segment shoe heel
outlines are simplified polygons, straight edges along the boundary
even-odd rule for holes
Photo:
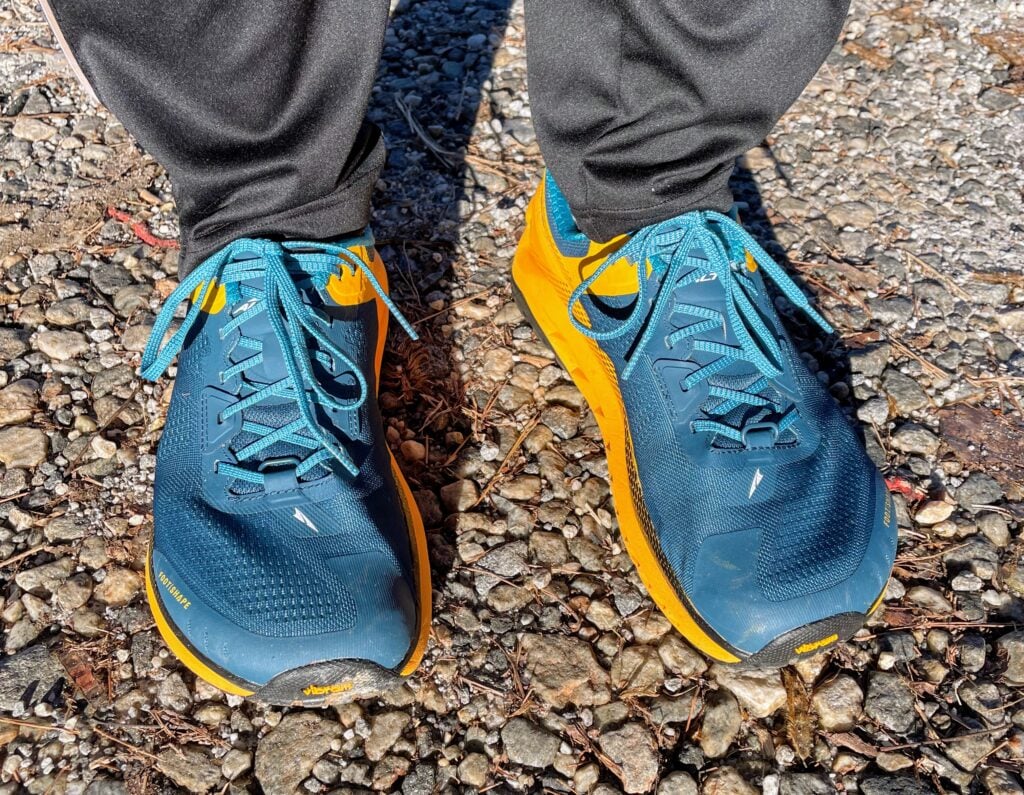
[[[570,372],[559,356],[555,348],[547,337],[536,319],[519,287],[513,279],[512,284],[512,294],[515,303],[533,330],[538,339],[554,354],[556,360],[561,367],[568,372]]]

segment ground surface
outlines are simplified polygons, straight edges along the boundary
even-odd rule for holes
[[[91,106],[74,84],[36,9],[17,0],[0,0],[0,606],[5,654],[0,660],[0,793],[191,791],[477,791],[681,793],[968,792],[1019,793],[1024,733],[1024,583],[1022,411],[1024,316],[1024,7],[1019,1],[857,1],[843,39],[804,96],[735,176],[753,228],[804,282],[842,334],[843,346],[805,341],[808,358],[866,431],[870,449],[897,491],[901,540],[897,568],[879,617],[851,642],[794,670],[743,676],[708,665],[675,635],[644,595],[617,535],[594,418],[510,301],[507,269],[539,163],[525,90],[522,11],[497,0],[430,0],[397,7],[372,112],[394,151],[376,199],[376,227],[398,299],[424,336],[418,345],[394,335],[383,395],[391,439],[416,487],[429,525],[436,594],[433,637],[422,671],[403,689],[380,699],[317,712],[270,709],[223,696],[186,672],[161,645],[146,607],[139,572],[150,527],[151,477],[168,384],[142,384],[135,369],[154,313],[175,284],[176,251],[145,242],[106,208],[117,208],[163,239],[177,232],[167,180],[106,112]]]

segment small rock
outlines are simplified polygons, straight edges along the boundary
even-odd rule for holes
[[[915,586],[908,590],[905,598],[914,604],[936,613],[945,614],[951,613],[953,609],[952,605],[941,593],[934,589],[926,586]]]
[[[30,421],[39,401],[39,384],[31,379],[21,379],[10,384],[0,391],[0,426],[19,425]]]
[[[49,449],[49,440],[45,433],[37,427],[16,426],[0,430],[0,461],[9,468],[19,468],[34,469],[45,462]]]
[[[250,752],[237,749],[231,749],[225,755],[222,760],[221,771],[222,775],[229,781],[233,781],[251,769],[252,765],[252,756]]]
[[[914,710],[914,694],[897,674],[886,672],[876,672],[871,675],[865,705],[865,713],[887,730],[900,734],[906,734],[916,724],[916,714]]]
[[[947,519],[951,516],[955,508],[953,504],[937,500],[933,500],[925,503],[917,512],[914,517],[916,522],[921,525],[934,525]]]
[[[676,675],[686,678],[694,678],[707,671],[708,665],[704,658],[681,639],[678,635],[672,634],[665,638],[658,647],[659,655],[667,669]]]
[[[913,412],[927,407],[930,402],[927,395],[917,381],[897,370],[890,367],[882,376],[882,388],[893,402],[897,415],[908,416]]]
[[[815,690],[812,700],[815,711],[818,715],[821,728],[827,731],[840,732],[849,731],[855,727],[861,714],[864,696],[857,682],[851,676],[841,675],[822,684]]]
[[[142,588],[142,578],[136,573],[128,569],[117,567],[109,568],[103,580],[95,589],[94,594],[97,600],[105,605],[120,606],[128,604]]]
[[[333,741],[341,736],[342,728],[340,724],[324,718],[313,712],[304,711],[286,714],[274,729],[262,738],[257,746],[255,762],[255,775],[266,795],[293,795],[303,780],[309,776],[316,762],[331,749]]]
[[[443,486],[440,490],[441,503],[448,513],[459,513],[470,509],[479,500],[479,491],[476,485],[472,480],[465,479]]]
[[[364,752],[369,761],[380,761],[391,749],[394,744],[401,736],[411,719],[409,715],[403,712],[394,711],[379,714],[373,718],[371,732],[365,741]]]
[[[621,777],[623,789],[627,793],[647,793],[653,789],[659,772],[659,757],[656,750],[657,745],[649,730],[639,723],[629,723],[619,728],[601,734],[598,741],[603,752],[621,768]]]
[[[861,229],[871,226],[876,218],[876,211],[869,205],[860,201],[850,201],[833,205],[826,213],[826,218],[838,229],[848,227]]]
[[[1024,631],[1015,631],[1002,635],[996,642],[996,647],[999,652],[1006,660],[1006,667],[1002,676],[1007,683],[1014,686],[1024,686]]]
[[[735,696],[742,707],[754,718],[764,718],[773,714],[787,703],[787,696],[779,671],[751,670],[747,671],[731,669],[724,666],[715,666],[711,672],[718,684],[728,690]]]
[[[742,717],[737,699],[725,689],[720,689],[708,695],[700,733],[700,745],[706,756],[713,758],[725,756],[735,739],[742,725]]]
[[[221,768],[199,746],[186,746],[181,748],[166,748],[158,754],[156,767],[166,776],[179,786],[192,793],[207,793],[221,782]]]
[[[978,472],[973,472],[956,491],[956,497],[959,504],[966,509],[973,511],[982,506],[989,505],[998,501],[1003,497],[1004,492],[1001,486],[991,476]]]
[[[58,361],[68,361],[89,352],[89,346],[87,338],[81,333],[74,331],[43,331],[36,336],[35,343],[39,350],[53,360]]]
[[[836,791],[826,779],[819,775],[808,773],[787,773],[782,775],[779,784],[780,795],[831,795]]]
[[[55,656],[43,645],[35,645],[23,649],[12,655],[0,659],[0,711],[11,713],[22,705],[22,699],[28,690],[34,686],[34,695],[38,698],[47,693],[58,681],[67,676],[65,670]]]
[[[881,375],[885,369],[891,356],[891,345],[883,342],[864,347],[850,352],[849,357],[850,368],[852,372],[859,373],[869,377],[876,377]]]
[[[24,117],[20,117],[16,120],[12,130],[13,135],[17,138],[33,142],[47,141],[54,137],[57,133],[57,129],[38,118]]]
[[[525,655],[525,669],[530,678],[530,683],[540,698],[557,709],[563,709],[570,703],[579,706],[589,706],[609,703],[611,696],[608,673],[598,663],[591,645],[579,640],[557,636],[529,634],[523,637],[522,645]]]
[[[511,720],[501,730],[502,741],[509,759],[513,763],[535,768],[546,768],[554,762],[560,743],[557,736],[526,719],[519,717]]]
[[[625,647],[614,659],[610,672],[612,685],[617,691],[643,693],[657,692],[665,678],[665,670],[656,649],[649,647]]]
[[[43,596],[47,596],[55,592],[60,584],[69,577],[75,566],[73,559],[69,557],[64,557],[47,564],[18,572],[14,578],[17,585],[25,591]]]
[[[479,790],[486,784],[490,769],[490,763],[486,755],[479,753],[469,753],[458,766],[458,775],[461,783]]]
[[[655,795],[697,795],[698,791],[696,783],[692,777],[687,773],[680,771],[675,771],[665,776],[660,782]]]
[[[426,456],[426,448],[422,443],[415,440],[405,440],[400,446],[400,453],[406,461],[415,462],[421,462],[425,460]]]
[[[702,795],[759,795],[759,791],[746,781],[736,768],[729,766],[722,766],[708,774],[703,783],[701,790]]]
[[[933,455],[938,451],[940,444],[939,438],[928,429],[914,423],[906,423],[896,430],[891,437],[891,444],[895,449],[905,453],[927,456]]]
[[[44,529],[44,534],[48,540],[55,542],[64,542],[73,541],[84,537],[89,531],[88,523],[81,518],[71,515],[64,515],[50,520]]]

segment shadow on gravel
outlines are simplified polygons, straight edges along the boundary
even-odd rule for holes
[[[461,213],[479,178],[467,162],[467,150],[478,113],[490,115],[490,98],[486,89],[495,53],[506,31],[510,0],[401,0],[393,10],[368,115],[382,130],[389,150],[387,165],[374,199],[374,227],[382,255],[389,268],[391,292],[416,328],[421,340],[413,343],[399,330],[391,334],[382,379],[381,407],[391,424],[390,441],[423,440],[428,449],[419,452],[413,443],[402,449],[403,470],[409,477],[431,536],[429,544],[436,581],[443,581],[454,561],[454,530],[441,528],[443,515],[437,496],[440,486],[452,479],[450,469],[471,429],[464,410],[464,386],[452,357],[452,340],[445,335],[443,307],[452,305],[452,288],[473,289],[453,278]],[[414,457],[421,452],[426,456],[417,462]]]
[[[777,305],[787,330],[805,361],[814,372],[827,374],[829,390],[853,421],[859,403],[853,395],[849,348],[838,334],[827,335],[798,309],[784,300]],[[740,211],[743,225],[778,263],[783,266],[797,285],[817,303],[817,290],[802,277],[800,272],[788,258],[785,247],[779,242],[762,200],[762,194],[753,174],[739,159],[729,184],[736,201],[747,204],[747,208]],[[781,178],[787,179],[781,167],[777,166]]]

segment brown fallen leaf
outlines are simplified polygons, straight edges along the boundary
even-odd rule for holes
[[[959,461],[970,469],[983,469],[1004,484],[1011,482],[1017,484],[1024,483],[1024,445],[1020,444],[1024,432],[1024,424],[1011,416],[997,414],[983,407],[961,404],[938,412],[940,423],[940,435]]]
[[[1024,29],[1005,28],[986,34],[977,34],[974,39],[987,49],[1005,60],[1012,66],[1024,66]]]
[[[801,760],[807,759],[813,753],[815,718],[811,711],[811,703],[806,685],[794,669],[788,667],[781,670],[783,684],[787,694],[785,717],[785,730],[791,746]]]
[[[834,745],[839,747],[843,747],[869,757],[873,758],[878,755],[879,749],[863,740],[854,734],[846,732],[841,733],[835,733],[827,735],[830,742]]]
[[[854,41],[848,41],[843,46],[844,51],[860,58],[865,62],[879,70],[884,71],[892,67],[894,62],[893,59],[880,53],[876,50]]]

